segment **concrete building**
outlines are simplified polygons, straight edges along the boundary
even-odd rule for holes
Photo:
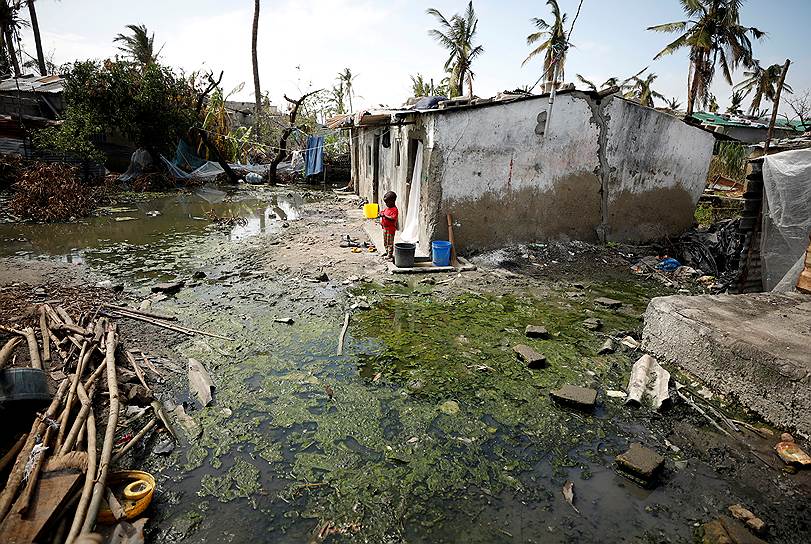
[[[755,120],[726,114],[717,114],[702,112],[693,113],[690,121],[699,124],[716,133],[746,144],[755,144],[766,141],[768,134],[768,122]],[[778,139],[799,137],[811,127],[798,121],[787,121],[783,119],[777,119],[772,138]]]
[[[350,129],[352,140],[353,177],[357,192],[371,202],[380,202],[386,190],[396,191],[401,214],[401,239],[419,242],[419,253],[426,253],[431,240],[447,239],[446,213],[453,214],[455,239],[459,249],[480,250],[508,244],[547,240],[642,241],[678,233],[692,225],[695,206],[704,188],[715,137],[672,116],[610,94],[566,91],[557,94],[547,126],[548,96],[507,95],[485,100],[440,102],[438,109],[361,112],[332,125]]]

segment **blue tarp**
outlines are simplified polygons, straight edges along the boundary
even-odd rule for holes
[[[323,162],[324,140],[324,136],[310,136],[307,141],[307,147],[305,155],[305,174],[307,177],[319,174],[323,171]]]

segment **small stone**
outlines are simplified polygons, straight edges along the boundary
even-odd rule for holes
[[[572,286],[578,289],[585,289],[585,285],[583,283],[579,282],[576,282],[572,283]]]
[[[589,318],[584,320],[583,324],[585,328],[594,331],[602,329],[603,324],[601,320],[597,318]]]
[[[754,535],[740,522],[727,516],[720,516],[720,520],[724,528],[734,544],[765,544],[765,541]]]
[[[319,274],[315,279],[320,282],[328,282],[329,280],[329,278],[326,272],[322,272],[324,273]]]
[[[615,350],[613,340],[610,338],[608,338],[601,347],[598,351],[598,355],[603,355],[613,353]]]
[[[617,309],[622,306],[622,302],[612,299],[604,297],[598,297],[594,302],[599,305],[607,307],[611,309]]]
[[[545,327],[541,326],[532,325],[528,325],[525,331],[525,335],[530,338],[536,338],[545,339],[549,337],[548,331]]]
[[[192,278],[196,280],[198,280],[203,279],[207,277],[207,275],[204,271],[200,270],[193,272]]]
[[[593,408],[596,402],[597,392],[596,390],[567,384],[557,390],[550,391],[550,394],[554,400],[580,408],[587,409]]]
[[[157,284],[152,287],[151,290],[153,293],[157,293],[172,294],[177,293],[185,285],[185,281],[178,281],[176,282],[166,282]]]
[[[444,402],[439,406],[439,410],[443,413],[447,415],[456,415],[460,412],[460,408],[457,402],[452,400],[449,400]]]
[[[735,544],[727,532],[720,520],[713,520],[703,525],[703,535],[702,544]]]
[[[629,450],[616,458],[617,464],[624,470],[647,481],[651,481],[664,463],[664,458],[653,450],[644,447],[638,443],[632,443]]]
[[[627,397],[627,393],[623,391],[615,390],[606,390],[606,395],[611,398],[625,398]]]
[[[294,319],[287,317],[289,318],[277,318],[273,320],[277,323],[278,323],[290,325],[294,324]]]
[[[95,286],[96,288],[105,289],[112,289],[114,283],[110,280],[104,280],[96,283]]]
[[[139,384],[135,384],[130,389],[128,395],[128,399],[130,403],[140,406],[145,406],[150,404],[152,400],[152,396],[146,388]]]
[[[545,356],[537,352],[528,346],[524,345],[518,345],[513,347],[513,350],[516,354],[518,358],[527,364],[528,368],[533,369],[541,368],[545,366],[547,361]]]
[[[749,529],[758,534],[764,534],[766,531],[766,523],[741,504],[734,504],[728,508],[733,517],[745,523]]]
[[[632,350],[634,350],[640,347],[640,343],[637,340],[630,336],[625,336],[621,341],[622,345]]]

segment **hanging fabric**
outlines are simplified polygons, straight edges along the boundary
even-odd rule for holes
[[[422,176],[423,144],[420,140],[417,145],[415,161],[407,205],[405,226],[400,237],[403,242],[418,244],[419,234],[420,190]]]
[[[307,177],[319,174],[323,171],[324,136],[310,136],[307,140],[305,158],[306,170],[305,174]]]

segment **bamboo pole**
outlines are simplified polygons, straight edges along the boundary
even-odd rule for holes
[[[42,359],[44,363],[51,363],[50,339],[46,313],[44,307],[40,306],[39,311],[39,322],[42,341]]]
[[[42,362],[40,356],[39,348],[35,334],[34,329],[29,326],[22,331],[28,343],[31,366],[33,368],[42,370]]]
[[[22,341],[22,338],[18,336],[15,336],[8,341],[3,347],[0,351],[0,370],[2,370],[10,358],[18,344]]]
[[[26,443],[28,437],[28,433],[24,433],[16,442],[12,447],[0,460],[0,472],[2,472],[5,468],[12,460],[16,458],[20,451]]]
[[[127,444],[112,457],[111,463],[115,463],[117,461],[147,434],[151,429],[155,427],[158,421],[156,417],[153,417],[150,422],[145,425]]]
[[[25,444],[18,455],[12,469],[5,487],[0,495],[0,519],[4,518],[10,509],[24,475],[24,469],[35,444],[37,438],[42,432],[43,426],[47,424],[43,419],[37,418],[32,425],[32,429]],[[68,380],[63,380],[48,409],[45,414],[45,418],[53,418],[57,411],[67,390],[69,384]]]
[[[81,408],[64,442],[59,450],[59,455],[64,455],[71,451],[79,435],[80,429],[84,427],[84,423],[92,409],[91,395],[87,393],[83,385],[79,382],[77,389],[77,394],[81,404]],[[58,449],[56,445],[54,449]]]
[[[95,478],[97,459],[96,428],[95,418],[91,407],[85,426],[87,434],[87,448],[88,466],[80,500],[77,506],[73,521],[65,543],[72,544],[79,534],[83,524],[93,489]]]
[[[73,402],[76,395],[77,387],[80,381],[86,364],[93,352],[91,344],[84,340],[80,353],[75,374],[74,374],[68,394],[65,411],[66,415],[62,420],[56,442],[55,449],[60,449],[62,444],[67,427],[68,420],[73,406]]]
[[[92,531],[96,521],[106,486],[109,467],[118,419],[119,403],[119,397],[115,363],[115,353],[118,339],[115,324],[108,324],[106,344],[106,361],[109,398],[109,413],[107,426],[101,454],[99,460],[99,465],[91,499],[81,532],[88,533]]]
[[[111,310],[123,317],[142,321],[161,327],[191,336],[197,334],[230,341],[235,341],[231,338],[204,331],[187,327],[165,323],[153,318],[146,317],[138,314],[134,314],[123,310]]]

